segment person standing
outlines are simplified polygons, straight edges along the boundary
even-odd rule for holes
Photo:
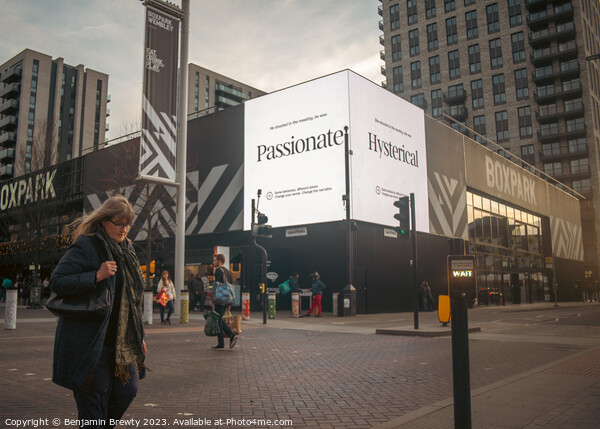
[[[158,284],[157,288],[158,294],[163,293],[167,295],[168,299],[166,306],[159,306],[161,320],[161,324],[171,324],[170,319],[171,316],[174,311],[174,302],[176,298],[175,288],[173,283],[167,270],[163,270],[161,274],[161,278]],[[167,315],[166,320],[164,316],[165,308],[167,311]]]
[[[427,281],[423,280],[419,286],[419,292],[421,296],[424,311],[428,312],[433,310],[433,298],[431,290],[429,285]]]
[[[190,275],[187,282],[187,288],[189,296],[188,304],[188,308],[190,312],[194,312],[195,310],[197,300],[196,295],[195,275],[191,274]]]
[[[202,276],[198,273],[195,278],[196,286],[197,299],[197,303],[199,304],[200,311],[204,311],[206,293],[205,284],[205,278],[207,282],[206,278]]]
[[[52,382],[72,390],[77,406],[79,420],[98,421],[119,420],[137,395],[138,380],[145,377],[144,359],[147,351],[144,335],[141,310],[143,297],[144,283],[139,261],[131,243],[126,237],[134,217],[132,206],[124,196],[113,196],[107,200],[96,210],[73,223],[78,225],[73,233],[73,242],[52,273],[50,281],[50,289],[59,296],[96,295],[98,289],[109,289],[112,299],[110,309],[104,318],[83,320],[58,317],[54,346]],[[89,425],[85,428],[114,427],[107,425]]]
[[[228,334],[230,341],[229,347],[232,348],[236,345],[238,335],[234,335],[232,331],[229,327],[223,320],[223,316],[226,310],[229,310],[231,306],[223,305],[214,303],[214,289],[213,287],[212,306],[213,310],[219,314],[219,324],[220,328],[218,336],[218,344],[211,349],[218,350],[224,349],[224,332]],[[214,272],[215,282],[227,283],[232,284],[232,278],[228,269],[224,267],[225,257],[221,254],[217,254],[213,256],[213,264],[215,268]]]
[[[309,317],[314,309],[315,313],[315,317],[321,317],[322,309],[322,300],[323,290],[327,287],[324,283],[320,281],[320,277],[319,273],[315,271],[316,272],[311,273],[312,285],[311,284],[312,298],[312,304],[307,314],[300,317]]]

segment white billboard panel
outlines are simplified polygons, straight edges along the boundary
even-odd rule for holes
[[[350,138],[352,154],[351,159],[352,219],[390,226],[398,226],[393,216],[399,211],[392,203],[402,196],[415,194],[416,227],[420,231],[429,232],[428,203],[428,187],[424,117],[424,111],[419,108],[356,74],[349,73],[350,95]]]
[[[342,199],[345,192],[344,151],[345,127],[349,125],[348,94],[348,73],[344,72],[325,77],[245,102],[244,230],[250,229],[251,216],[251,200],[257,198],[257,189],[263,190],[258,209],[269,216],[269,224],[275,227],[327,222],[345,219],[345,210]]]

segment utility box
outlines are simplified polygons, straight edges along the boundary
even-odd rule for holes
[[[347,285],[339,295],[338,302],[338,313],[340,317],[356,316],[356,289],[351,285]]]

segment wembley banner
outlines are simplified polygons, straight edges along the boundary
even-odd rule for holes
[[[179,23],[181,19],[181,15],[164,3],[156,1],[145,1],[146,7],[143,96],[142,103],[142,129],[140,151],[140,174],[175,181],[176,177],[176,151],[177,129],[176,113],[177,103],[177,86],[179,31]]]

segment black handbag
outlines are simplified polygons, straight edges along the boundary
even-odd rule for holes
[[[112,303],[112,299],[110,291],[105,282],[102,282],[97,289],[87,294],[68,296],[59,296],[53,291],[45,305],[45,307],[56,316],[65,318],[78,319],[103,319],[108,313]],[[91,238],[100,259],[100,264],[109,259],[105,249],[97,236],[93,235]]]

